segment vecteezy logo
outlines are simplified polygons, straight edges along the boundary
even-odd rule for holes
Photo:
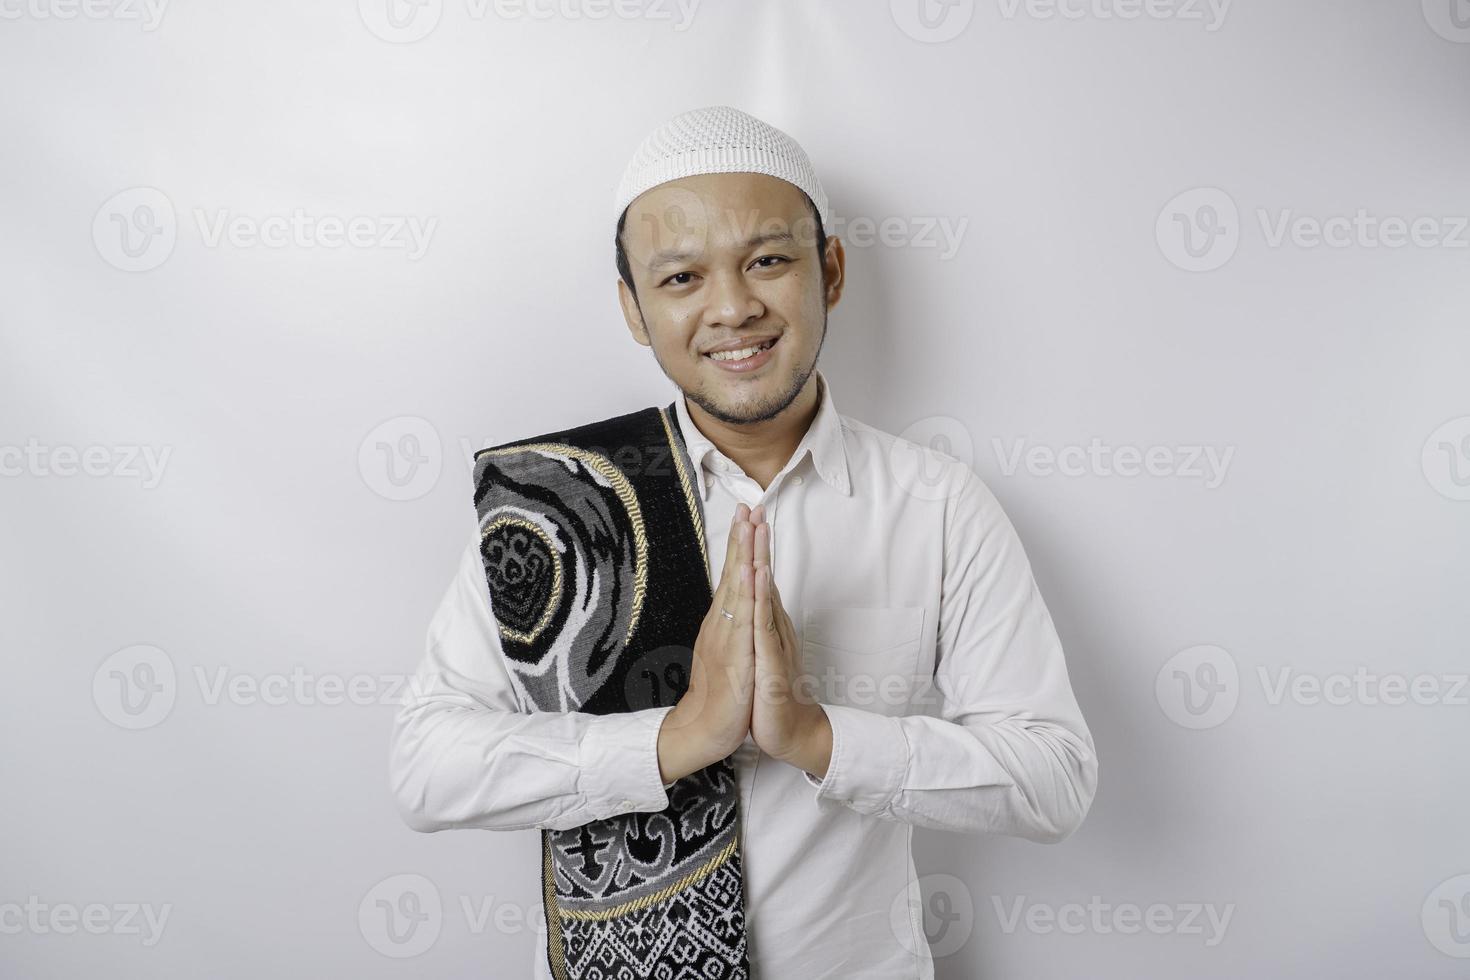
[[[404,501],[416,499],[430,492],[437,483],[442,469],[442,455],[440,437],[434,426],[422,417],[401,416],[381,423],[364,438],[359,448],[359,469],[364,481],[370,489],[389,500]]]
[[[432,947],[440,935],[443,919],[441,898],[437,888],[427,877],[415,874],[398,874],[379,882],[363,898],[358,909],[360,933],[372,948],[383,955],[395,958],[408,958],[420,955]]]
[[[164,651],[154,646],[141,644],[124,648],[107,657],[93,675],[93,701],[104,718],[123,729],[138,730],[153,727],[165,720],[175,704],[177,693],[177,675],[172,661]]]
[[[358,0],[359,12],[364,25],[376,36],[391,43],[410,43],[423,39],[436,28],[442,15],[443,0]]]
[[[1226,721],[1233,713],[1238,703],[1240,687],[1237,665],[1228,651],[1213,645],[1200,645],[1180,651],[1167,660],[1156,677],[1156,698],[1166,716],[1180,726],[1193,729],[1212,728]]]
[[[689,670],[693,656],[691,648],[670,644],[645,653],[632,664],[624,680],[624,697],[627,704],[653,707],[672,706],[684,696],[689,687]]]
[[[1448,499],[1462,501],[1470,500],[1470,415],[1451,420],[1438,427],[1424,443],[1421,458],[1422,470],[1431,487]]]
[[[958,419],[947,416],[930,416],[915,421],[903,429],[889,447],[889,471],[907,494],[923,500],[940,501],[964,488],[964,482],[953,479],[953,469],[942,457],[953,457],[970,468],[974,459],[974,443],[969,429]]]
[[[961,879],[949,874],[931,874],[910,882],[907,888],[896,896],[890,907],[890,925],[894,936],[910,952],[920,955],[918,948],[919,944],[927,944],[932,956],[937,959],[951,955],[963,947],[972,934],[975,922],[973,897],[968,887]]]
[[[1470,0],[1422,0],[1424,16],[1431,29],[1442,38],[1456,43],[1470,43]]]
[[[94,216],[92,231],[94,244],[100,256],[114,267],[127,272],[143,272],[159,267],[172,254],[177,238],[177,223],[172,203],[164,193],[154,187],[134,187],[118,193],[103,203]]]
[[[916,40],[926,43],[941,43],[955,38],[965,30],[973,18],[975,4],[974,0],[890,0],[890,10],[894,21],[903,32]]]
[[[1425,936],[1436,949],[1448,956],[1458,958],[1470,958],[1470,873],[1449,878],[1440,884],[1427,896],[1421,910],[1421,919]]]
[[[1238,247],[1241,233],[1238,210],[1232,198],[1223,190],[1208,187],[1193,189],[1180,194],[1167,203],[1156,220],[1156,240],[1164,256],[1176,266],[1187,271],[1198,272],[1212,271],[1225,265],[1234,255]]]

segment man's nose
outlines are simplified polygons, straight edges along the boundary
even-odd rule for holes
[[[709,302],[706,312],[706,325],[738,327],[753,319],[759,318],[764,312],[763,305],[744,277],[737,272],[725,272],[711,275],[709,282]]]

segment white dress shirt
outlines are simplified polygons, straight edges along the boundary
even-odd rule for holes
[[[933,975],[910,848],[914,826],[1058,842],[1080,825],[1094,797],[1098,769],[1094,746],[1069,683],[1061,644],[1016,532],[993,495],[966,463],[836,413],[829,383],[819,370],[820,408],[794,454],[764,491],[695,428],[681,392],[674,399],[704,503],[709,566],[719,576],[735,505],[765,503],[776,583],[802,639],[802,663],[834,730],[831,764],[823,780],[761,753],[749,736],[733,756],[740,789],[741,840],[750,960],[754,980],[929,980]],[[429,627],[426,657],[396,719],[391,761],[391,783],[405,822],[418,831],[563,829],[628,811],[661,811],[669,804],[658,766],[657,737],[668,706],[623,714],[522,712],[500,651],[476,534]],[[550,978],[544,949],[536,950],[533,977]]]

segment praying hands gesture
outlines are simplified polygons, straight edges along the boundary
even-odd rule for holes
[[[662,779],[667,783],[734,753],[749,733],[762,752],[822,777],[830,761],[832,732],[826,714],[817,702],[805,699],[800,687],[800,644],[774,582],[770,562],[770,526],[764,522],[764,505],[751,509],[739,503],[731,525],[721,579],[696,641],[687,692],[665,718],[657,744]]]

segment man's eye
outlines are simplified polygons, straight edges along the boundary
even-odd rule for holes
[[[682,277],[688,277],[694,274],[687,272],[682,272],[673,275],[664,280],[660,285],[667,285],[671,283],[678,285],[686,285],[688,280],[674,282]]]
[[[757,264],[772,260],[779,263],[785,263],[790,261],[786,257],[777,255],[766,255],[768,256],[763,256],[756,260]],[[766,265],[762,268],[773,268],[773,265]]]

